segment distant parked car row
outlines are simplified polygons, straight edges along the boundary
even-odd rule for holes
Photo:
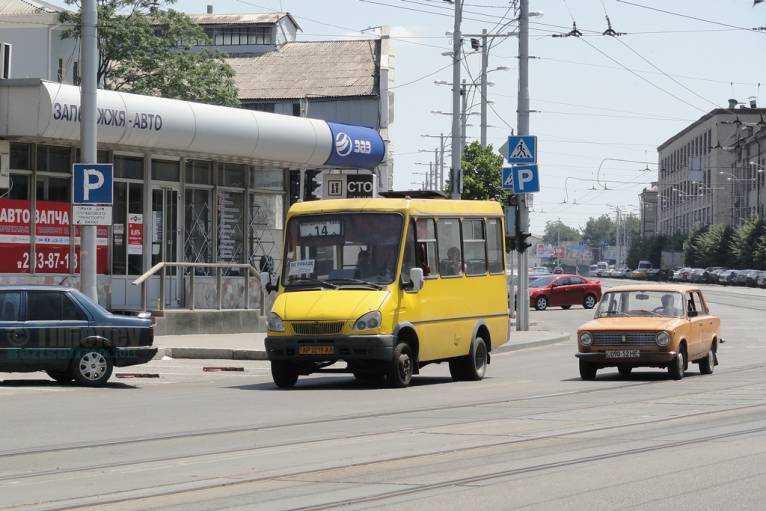
[[[640,280],[661,281],[669,280],[670,275],[668,271],[652,267],[652,264],[648,261],[640,261],[636,269],[632,270],[625,266],[616,267],[612,266],[607,268],[594,265],[590,269],[591,276],[610,278],[615,278],[619,279],[624,278]]]
[[[766,288],[766,271],[749,269],[739,270],[735,270],[721,267],[695,268],[690,268],[686,267],[675,270],[672,275],[672,280],[680,282],[707,283],[714,284],[744,286]]]

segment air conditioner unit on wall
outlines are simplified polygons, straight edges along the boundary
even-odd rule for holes
[[[11,67],[12,45],[8,43],[0,42],[0,79],[7,79],[11,78]]]

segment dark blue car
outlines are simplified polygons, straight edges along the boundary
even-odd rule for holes
[[[146,363],[156,355],[157,348],[153,346],[153,327],[150,319],[145,318],[114,315],[76,289],[57,286],[0,286],[0,372],[22,372],[45,371],[55,380],[61,382],[75,381],[85,386],[100,386],[106,383],[111,375],[114,366],[121,367]]]

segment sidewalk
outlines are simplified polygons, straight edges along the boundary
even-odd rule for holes
[[[159,348],[156,358],[169,357],[179,359],[213,359],[236,360],[267,360],[264,344],[266,333],[241,333],[243,334],[195,335],[172,335],[156,336],[153,344]],[[553,344],[569,339],[569,333],[544,330],[532,330],[525,332],[519,332],[512,328],[510,335],[510,341],[499,348],[495,352],[504,352],[525,349]]]

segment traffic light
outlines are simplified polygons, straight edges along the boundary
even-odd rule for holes
[[[520,253],[526,252],[527,248],[531,247],[531,243],[526,241],[532,234],[521,232],[517,234],[516,243],[516,250]]]
[[[300,171],[296,170],[291,170],[289,173],[289,200],[291,205],[297,202],[301,199],[300,195]]]
[[[314,193],[322,186],[321,180],[316,179],[320,172],[321,171],[315,170],[305,170],[304,191],[304,201],[311,201],[318,200],[321,198]]]
[[[477,38],[471,38],[470,40],[471,46],[474,51],[478,51],[481,47],[480,40]]]

